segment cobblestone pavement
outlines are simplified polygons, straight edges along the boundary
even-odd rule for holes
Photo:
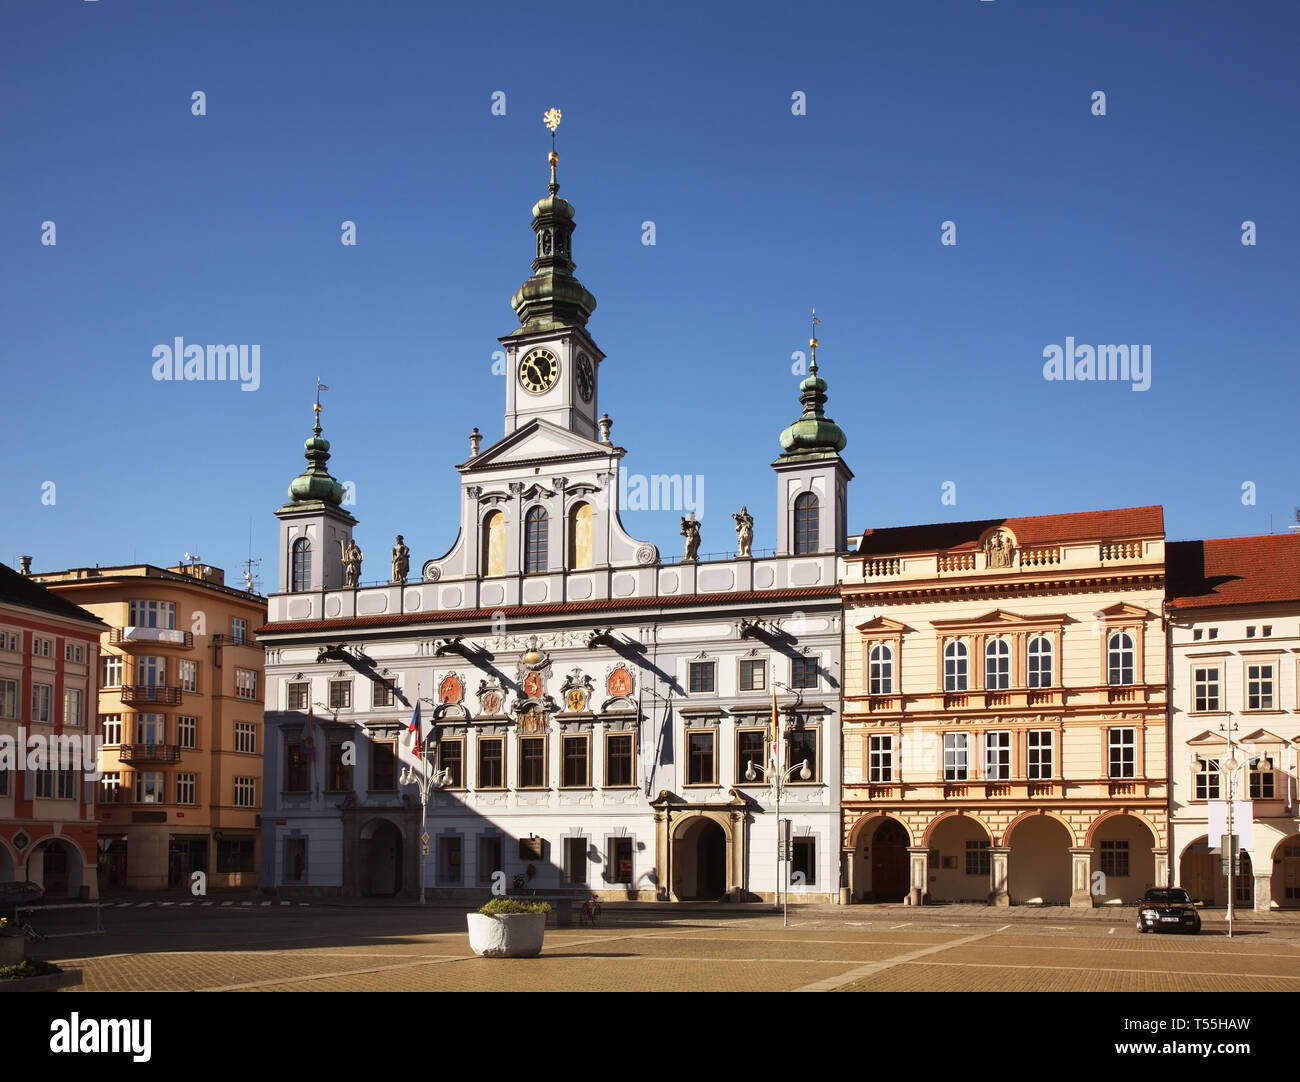
[[[84,990],[337,991],[817,991],[1300,991],[1300,923],[1293,914],[1240,922],[1235,938],[1227,939],[1220,914],[1205,913],[1205,932],[1200,936],[1138,935],[1132,909],[1083,911],[938,907],[810,907],[792,912],[788,929],[771,910],[750,908],[607,907],[599,928],[548,928],[542,958],[479,960],[469,950],[464,920],[465,908],[392,906],[222,907],[209,908],[115,908],[100,911],[104,934],[88,935],[74,925],[28,953],[83,968]]]

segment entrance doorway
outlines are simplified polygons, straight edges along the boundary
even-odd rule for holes
[[[886,819],[876,830],[871,840],[871,899],[877,902],[900,902],[907,896],[909,884],[908,871],[908,852],[909,838],[903,825],[895,819]]]
[[[191,836],[171,835],[169,839],[168,866],[168,886],[189,888],[193,871],[208,872],[208,840],[206,836]],[[113,852],[110,848],[110,859]]]
[[[678,898],[685,900],[719,900],[727,891],[726,862],[727,839],[725,830],[715,821],[703,816],[696,816],[684,826],[674,844],[673,863],[675,892]]]
[[[376,820],[369,829],[369,836],[363,831],[362,842],[365,873],[365,890],[368,895],[390,897],[395,896],[400,892],[402,881],[402,841],[400,831],[391,823],[385,820]]]

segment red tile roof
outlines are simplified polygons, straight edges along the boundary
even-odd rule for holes
[[[1167,545],[1167,591],[1170,608],[1190,609],[1275,602],[1300,601],[1300,534],[1287,534],[1174,542]]]
[[[886,528],[865,531],[857,552],[868,555],[970,549],[976,548],[983,533],[996,526],[1004,526],[1013,533],[1021,546],[1033,546],[1075,541],[1164,536],[1163,510],[1160,505],[1048,515]]]

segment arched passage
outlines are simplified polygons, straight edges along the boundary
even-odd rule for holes
[[[674,830],[672,859],[674,886],[674,893],[681,900],[718,900],[727,892],[728,844],[728,831],[716,820],[706,815],[695,815],[682,820]]]
[[[1088,842],[1092,850],[1090,881],[1094,904],[1117,901],[1126,903],[1140,901],[1147,888],[1159,885],[1155,881],[1155,848],[1158,840],[1150,825],[1136,815],[1122,813],[1110,815],[1095,822],[1088,832]]]
[[[0,840],[0,883],[6,883],[16,880],[15,865],[12,856],[6,844]]]
[[[991,834],[978,819],[967,815],[948,815],[932,824],[925,843],[931,851],[929,891],[932,901],[988,901],[992,890],[991,869]]]
[[[28,855],[26,879],[42,884],[47,899],[79,899],[84,879],[83,855],[78,847],[66,839],[55,836],[47,838],[32,847]]]
[[[1012,904],[1068,904],[1071,896],[1071,847],[1074,842],[1070,832],[1062,822],[1049,815],[1032,815],[1012,825],[1007,838],[1010,851],[1008,859],[1008,895]]]
[[[1283,839],[1275,848],[1273,852],[1271,895],[1272,902],[1281,908],[1300,908],[1300,834],[1294,834]]]

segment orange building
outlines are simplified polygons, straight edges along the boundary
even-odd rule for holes
[[[1168,882],[1166,639],[1161,620],[1166,576],[1162,508],[1141,508],[872,530],[845,561],[842,588],[845,606],[843,840],[847,888],[852,900],[948,900],[1086,905],[1138,899],[1145,887]]]
[[[223,570],[199,564],[162,569],[148,564],[113,568],[82,568],[36,576],[41,583],[100,617],[111,628],[103,635],[97,729],[103,740],[98,817],[103,848],[102,889],[193,888],[195,872],[203,872],[207,888],[255,888],[257,880],[263,741],[262,707],[263,653],[249,633],[266,619],[266,601],[257,594],[225,586]]]

